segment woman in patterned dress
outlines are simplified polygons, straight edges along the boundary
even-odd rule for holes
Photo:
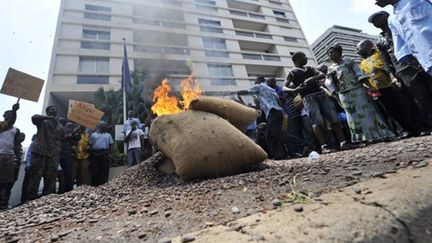
[[[328,78],[335,85],[338,96],[344,110],[345,110],[351,135],[351,139],[353,143],[364,142],[374,142],[392,138],[395,136],[388,128],[380,116],[367,93],[363,83],[368,81],[368,76],[361,71],[358,65],[352,60],[342,58],[342,46],[336,45],[327,50],[330,60],[335,63],[328,70]]]

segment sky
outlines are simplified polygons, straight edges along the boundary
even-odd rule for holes
[[[0,73],[0,85],[2,85],[9,66],[45,80],[48,74],[57,20],[61,0],[0,0]],[[291,0],[292,5],[302,27],[307,39],[310,44],[320,36],[328,28],[334,25],[341,25],[361,29],[368,34],[378,34],[378,30],[367,22],[367,16],[380,9],[374,5],[374,0]],[[36,128],[31,122],[31,116],[35,114],[41,114],[45,90],[43,90],[38,103],[21,99],[16,126],[26,134],[25,147],[30,144],[31,136],[36,132]],[[17,102],[17,98],[0,94],[0,114],[9,109]]]

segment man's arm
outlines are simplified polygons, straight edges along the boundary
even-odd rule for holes
[[[406,60],[407,56],[412,55],[411,51],[406,43],[404,36],[404,32],[403,32],[399,22],[393,17],[389,17],[389,28],[391,29],[392,37],[394,45],[394,53],[398,61],[403,62],[407,61]]]
[[[39,126],[40,125],[42,121],[49,119],[54,119],[56,118],[51,116],[37,115],[33,115],[31,119],[32,119],[32,123],[37,126]]]
[[[294,88],[293,90],[293,88],[289,88],[290,85],[294,79],[294,78],[291,72],[289,72],[284,82],[284,84],[282,88],[283,91],[294,93],[298,91]]]

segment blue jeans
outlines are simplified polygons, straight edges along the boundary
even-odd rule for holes
[[[128,150],[128,167],[130,167],[139,163],[141,163],[141,148],[132,148]]]

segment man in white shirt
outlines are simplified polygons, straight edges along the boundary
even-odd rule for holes
[[[128,148],[128,166],[130,167],[137,164],[141,162],[141,140],[144,139],[144,133],[141,129],[137,127],[138,125],[136,121],[132,120],[130,126],[131,124],[131,128],[126,132],[125,142],[127,142]]]

